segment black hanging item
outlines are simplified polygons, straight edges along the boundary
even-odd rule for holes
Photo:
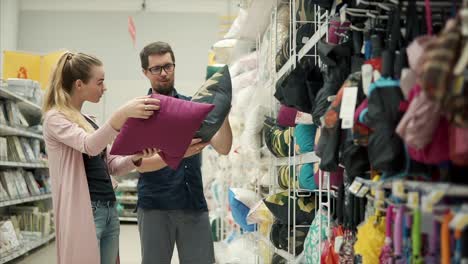
[[[312,106],[312,112],[314,125],[321,126],[321,120],[328,108],[330,104],[328,97],[336,95],[341,86],[348,76],[350,72],[351,43],[348,42],[337,45],[331,45],[323,41],[319,41],[317,47],[320,58],[325,65],[325,68],[323,72],[323,77],[324,81],[323,86],[319,91],[316,96],[315,102]]]
[[[306,70],[306,83],[308,94],[308,98],[310,102],[311,107],[311,111],[315,104],[316,98],[316,97],[318,93],[323,86],[324,82],[322,73],[319,66],[316,65],[312,63],[310,63],[305,66]]]
[[[322,159],[319,166],[321,170],[333,172],[338,169],[339,161],[339,152],[343,136],[341,128],[341,120],[338,118],[341,110],[341,103],[343,99],[343,95],[345,90],[351,87],[359,86],[361,82],[361,75],[359,71],[358,73],[351,74],[343,84],[342,88],[339,91],[324,116],[324,124],[321,130],[321,134],[317,148],[315,153]]]
[[[274,96],[283,104],[290,107],[293,107],[302,112],[310,113],[315,103],[317,94],[324,84],[322,73],[320,67],[306,60],[304,63],[298,63],[295,69],[281,81],[277,83],[276,91]]]
[[[370,166],[367,148],[363,147],[364,146],[354,144],[354,135],[350,129],[346,131],[346,138],[343,145],[343,149],[341,157],[341,162],[346,169],[348,174],[354,176],[354,177],[363,175],[369,170]]]
[[[394,54],[389,50],[384,50],[382,53],[382,71],[381,73],[382,77],[387,78],[389,78],[393,76],[394,64]]]
[[[353,53],[351,60],[351,73],[358,72],[356,71],[361,71],[361,68],[365,61],[364,57],[361,53],[361,49],[364,42],[363,36],[362,32],[357,31],[353,31],[352,33]]]
[[[402,116],[400,109],[400,102],[404,100],[401,90],[397,81],[383,77],[369,87],[367,121],[367,125],[374,131],[369,136],[368,151],[370,162],[373,169],[386,172],[393,173],[399,172],[403,170],[405,166],[405,152],[403,143],[400,137],[396,134],[395,130]]]
[[[393,74],[393,78],[398,80],[401,79],[401,74],[404,67],[405,69],[408,65],[407,58],[406,49],[402,49],[401,51],[396,51],[395,54],[395,58]]]
[[[383,47],[382,40],[381,36],[375,34],[371,36],[370,40],[372,44],[372,53],[371,57],[373,58],[377,58],[381,57]]]

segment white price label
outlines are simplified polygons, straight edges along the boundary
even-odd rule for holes
[[[339,117],[342,119],[345,119],[354,118],[355,108],[357,99],[358,87],[346,87],[348,88],[344,88],[344,90],[341,105]]]
[[[365,196],[368,192],[369,191],[369,187],[365,186],[363,186],[356,195],[357,196],[361,198],[365,197]]]
[[[417,192],[409,192],[408,195],[408,199],[407,204],[409,208],[414,209],[418,209],[419,207],[419,193]]]
[[[392,185],[392,192],[393,196],[397,197],[398,198],[405,198],[404,186],[403,181],[397,180],[399,181],[394,181]]]
[[[341,128],[344,129],[350,129],[352,128],[354,123],[354,119],[352,118],[345,118],[347,119],[343,119],[342,122]]]
[[[349,186],[349,190],[351,193],[356,195],[359,191],[362,185],[363,184],[357,181],[354,181],[350,187]]]
[[[335,253],[339,253],[341,249],[341,247],[344,241],[344,237],[342,236],[338,236],[335,238],[334,249]]]
[[[449,225],[452,229],[459,230],[463,230],[468,224],[468,214],[464,213],[459,213],[455,215],[455,216],[452,220]]]
[[[383,189],[376,189],[375,192],[375,200],[383,201],[385,197],[385,193]]]
[[[428,213],[432,213],[433,211],[433,204],[429,196],[423,196],[421,202],[422,211]]]

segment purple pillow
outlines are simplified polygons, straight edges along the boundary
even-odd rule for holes
[[[294,108],[283,105],[281,105],[279,110],[278,115],[277,121],[280,126],[287,127],[295,127],[296,125],[296,123],[295,122],[298,111]]]
[[[160,155],[163,160],[173,169],[177,169],[196,132],[200,127],[205,118],[214,107],[214,105],[193,102],[156,94],[151,96],[160,100],[160,110],[155,112],[148,120],[142,119],[130,118],[126,121],[112,146],[111,155],[132,155],[138,153],[147,148],[156,148],[161,150]]]

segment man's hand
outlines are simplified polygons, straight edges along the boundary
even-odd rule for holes
[[[197,138],[195,139],[193,139],[191,143],[184,156],[184,158],[190,157],[200,153],[209,143],[203,143],[202,144],[201,139]]]
[[[149,158],[153,156],[158,152],[160,151],[154,148],[150,148],[144,150],[140,153],[132,155],[132,161],[134,164],[134,165],[138,167],[141,166],[142,160],[142,159],[147,158]]]

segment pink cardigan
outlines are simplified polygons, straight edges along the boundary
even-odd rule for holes
[[[98,155],[114,138],[119,133],[107,123],[91,134],[86,132],[76,124],[70,121],[62,114],[55,110],[45,113],[44,122],[44,137],[49,161],[49,165],[52,188],[53,210],[54,208],[57,258],[57,264],[100,264],[100,258],[94,221],[92,214],[90,196],[83,162],[82,153],[94,156]],[[107,153],[107,161],[110,174],[115,175],[125,174],[135,168],[130,157],[113,156]]]

